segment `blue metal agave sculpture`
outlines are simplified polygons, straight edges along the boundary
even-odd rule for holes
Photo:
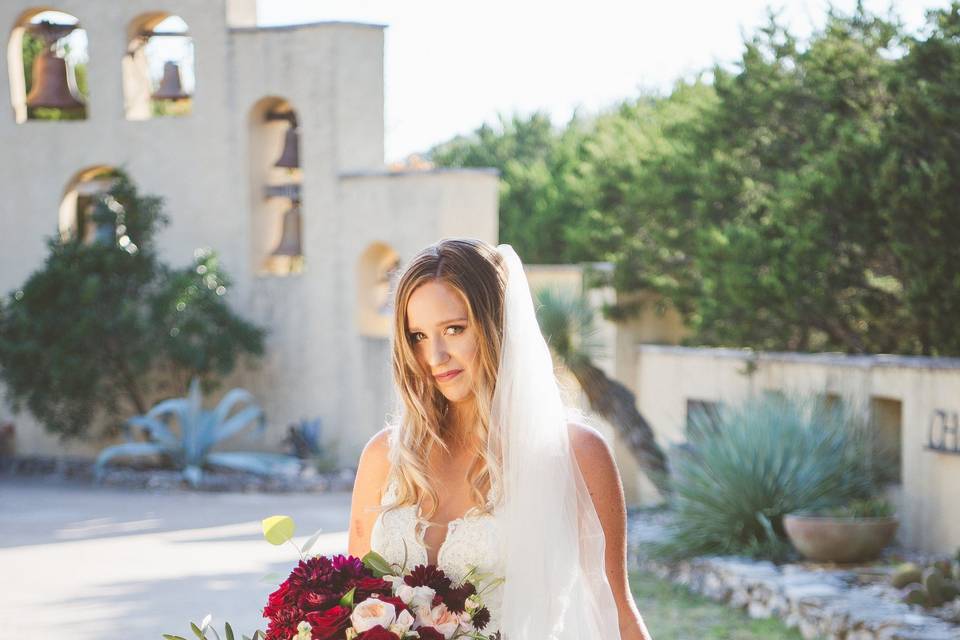
[[[107,462],[116,457],[132,457],[165,454],[181,469],[186,480],[193,486],[199,485],[204,467],[219,466],[266,475],[295,472],[301,467],[298,458],[281,454],[261,452],[228,452],[211,450],[220,442],[242,431],[252,423],[256,424],[255,433],[262,435],[265,429],[265,414],[248,391],[237,388],[228,391],[213,410],[204,410],[199,382],[195,378],[191,383],[187,397],[165,400],[154,406],[147,414],[133,417],[128,420],[127,436],[130,441],[104,449],[99,455],[94,466],[99,475]],[[130,427],[142,429],[149,441],[133,441]],[[171,429],[168,418],[175,418],[180,427],[178,433]]]

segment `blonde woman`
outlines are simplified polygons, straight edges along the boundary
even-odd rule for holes
[[[485,599],[491,614],[483,634],[499,632],[504,640],[651,640],[630,594],[626,566],[626,516],[622,485],[607,442],[579,414],[563,405],[546,343],[537,325],[531,295],[520,259],[509,245],[493,246],[474,239],[445,239],[420,251],[405,267],[396,289],[392,370],[401,403],[395,422],[372,437],[361,454],[353,493],[348,553],[361,557],[372,549],[398,565],[434,564],[458,582],[472,567],[505,578]]]

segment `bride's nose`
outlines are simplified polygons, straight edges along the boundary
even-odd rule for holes
[[[447,361],[449,358],[443,339],[438,339],[429,341],[429,351],[427,355],[429,365],[435,368]]]

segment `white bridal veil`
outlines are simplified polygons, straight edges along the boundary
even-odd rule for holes
[[[502,450],[504,464],[502,522],[505,568],[501,628],[504,640],[620,640],[617,609],[604,569],[604,534],[569,441],[568,418],[571,414],[563,403],[548,348],[537,322],[532,297],[521,261],[511,246],[503,243],[496,248],[506,263],[508,276],[504,306],[504,337],[492,407],[491,442],[494,451]]]

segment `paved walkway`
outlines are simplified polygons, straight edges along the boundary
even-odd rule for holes
[[[299,558],[293,546],[274,547],[263,540],[259,521],[268,515],[287,514],[296,520],[298,545],[318,529],[324,530],[313,553],[345,553],[350,493],[306,495],[262,494],[156,493],[4,479],[0,481],[0,640],[68,638],[72,640],[162,640],[162,632],[192,637],[188,623],[213,613],[215,627],[222,633],[224,619],[230,622],[235,631],[249,635],[257,628],[266,628],[258,611],[279,580],[269,583],[259,580],[268,573],[287,573]]]

